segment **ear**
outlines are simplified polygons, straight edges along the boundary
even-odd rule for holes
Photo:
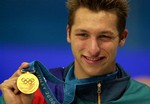
[[[125,44],[128,34],[128,30],[126,28],[123,32],[122,36],[119,38],[121,38],[119,42],[119,46],[121,46],[121,47]]]
[[[70,43],[71,42],[70,37],[71,30],[68,24],[66,28],[67,36],[67,42]]]

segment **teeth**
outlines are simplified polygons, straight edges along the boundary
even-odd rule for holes
[[[88,60],[95,61],[101,59],[99,58],[91,58],[87,57]]]

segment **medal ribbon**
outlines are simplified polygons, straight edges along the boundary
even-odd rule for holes
[[[48,71],[46,67],[42,65],[39,61],[35,61],[31,62],[29,67],[21,70],[24,72],[29,71],[30,73],[34,73],[38,78],[39,80],[40,86],[39,86],[42,93],[47,103],[48,104],[60,104],[49,87],[46,82],[46,80],[47,80],[53,83],[57,84],[61,84],[65,85],[64,94],[64,100],[63,104],[70,104],[74,99],[75,95],[76,85],[83,85],[93,83],[97,83],[101,81],[115,78],[118,72],[118,70],[111,74],[105,75],[107,76],[97,77],[89,78],[77,80],[76,78],[71,78],[74,73],[73,68],[74,68],[73,64],[70,68],[66,76],[65,81],[64,83],[64,81],[59,79],[53,75],[53,74]]]

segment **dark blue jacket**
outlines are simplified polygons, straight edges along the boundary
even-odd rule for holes
[[[119,70],[119,71],[116,78],[114,79],[104,81],[100,84],[102,84],[101,89],[101,103],[107,104],[150,104],[150,89],[149,87],[132,79],[131,78],[123,69],[122,67],[117,64],[116,65]],[[80,102],[81,101],[86,102],[85,104],[97,104],[98,99],[97,94],[97,83],[94,83],[90,84],[77,86],[76,91],[76,97],[72,103],[75,104]],[[53,84],[50,82],[48,82],[49,87],[52,89],[54,94],[59,101],[60,102],[62,103],[63,102],[64,92],[64,86],[62,85]],[[70,66],[66,67],[68,68],[58,68],[50,70],[50,72],[60,79],[65,80],[65,77],[68,71]],[[142,98],[141,99],[145,100],[143,101],[145,102],[141,102],[142,100],[140,102],[136,102],[137,101],[139,101],[139,97],[141,97],[137,95],[140,90]],[[125,101],[126,102],[118,103],[114,101],[119,101],[120,99],[125,100]],[[124,99],[124,96],[128,96],[127,95],[131,97],[129,100],[129,103],[128,100],[129,99]],[[134,94],[133,94],[129,92],[135,91]],[[132,100],[135,101],[135,103],[131,102]],[[88,102],[92,102],[90,103],[86,103]],[[80,98],[80,100],[77,99]],[[128,103],[124,103],[127,102],[128,102]],[[147,103],[148,101],[149,103]],[[127,92],[129,93],[126,93]],[[145,97],[146,96],[148,97]],[[114,102],[116,103],[113,103]]]
[[[150,104],[150,87],[147,86],[132,79],[131,78],[117,63],[116,65],[119,70],[116,78],[109,80],[102,81],[101,86],[101,104]],[[97,83],[91,83],[93,84],[79,85],[77,86],[76,91],[76,95],[74,101],[71,103],[74,104],[97,104],[98,99],[97,94]],[[64,93],[64,85],[62,84],[55,84],[51,82],[47,81],[48,86],[49,86],[57,99],[60,103],[63,103]],[[70,70],[70,66],[66,67],[68,68],[60,68],[50,69],[49,71],[53,74],[58,78],[65,81],[66,73],[67,75],[69,68]],[[2,96],[0,99],[0,104],[4,104],[4,101]],[[39,104],[41,104],[40,102]]]

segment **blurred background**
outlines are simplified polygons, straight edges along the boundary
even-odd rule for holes
[[[67,10],[65,6],[66,0],[0,0],[0,84],[6,79],[10,77],[18,68],[22,62],[27,61],[25,62],[30,62],[34,60],[38,60],[44,64],[48,68],[63,66],[65,67],[73,61],[73,57],[70,49],[70,45],[66,41],[66,34],[67,14]],[[148,0],[129,0],[130,4],[129,16],[127,22],[127,26],[129,33],[128,39],[125,46],[119,49],[117,60],[132,77],[143,76],[150,76],[150,19],[150,11],[149,13],[150,5],[149,7],[150,1]]]

